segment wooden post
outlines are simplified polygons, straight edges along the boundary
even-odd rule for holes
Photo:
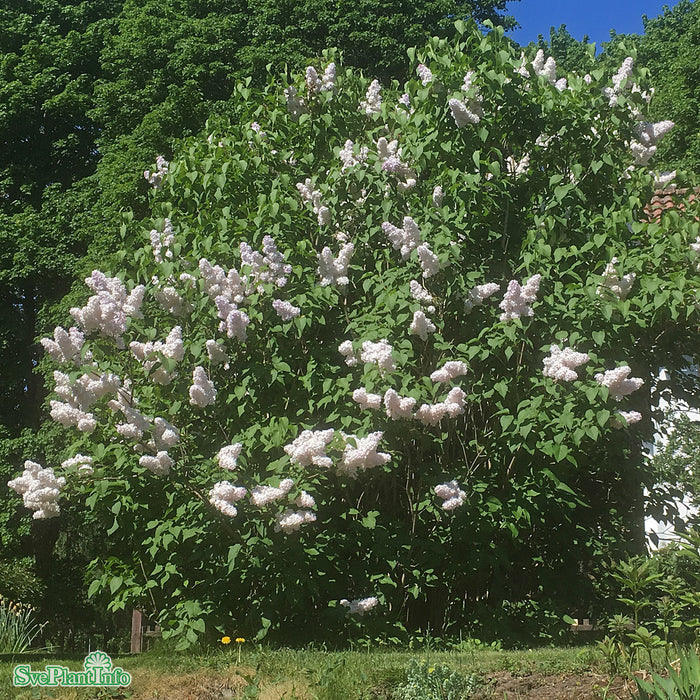
[[[135,609],[132,612],[131,643],[130,649],[131,653],[140,653],[142,649],[142,613]]]

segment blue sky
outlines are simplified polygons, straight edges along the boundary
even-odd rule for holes
[[[673,6],[677,3],[673,0],[585,0],[521,0],[517,2],[508,2],[507,11],[515,17],[521,28],[507,34],[522,45],[536,40],[539,33],[548,39],[550,26],[558,27],[563,23],[574,38],[580,40],[588,33],[590,42],[595,42],[599,50],[601,43],[609,40],[609,29],[615,29],[617,33],[643,33],[642,15],[646,15],[650,18],[660,15],[664,5]]]

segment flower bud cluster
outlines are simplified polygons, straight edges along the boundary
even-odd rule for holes
[[[214,403],[217,393],[213,384],[209,379],[203,367],[197,366],[193,371],[193,383],[190,387],[189,392],[191,405],[195,405],[203,408]]]
[[[222,513],[230,517],[235,517],[238,511],[234,504],[244,498],[247,492],[244,487],[236,486],[227,481],[216,482],[213,488],[209,492],[209,502]]]
[[[158,264],[163,262],[163,249],[165,249],[165,257],[169,259],[173,258],[173,253],[171,249],[175,242],[175,237],[173,232],[172,223],[169,218],[165,218],[162,233],[154,229],[150,231],[150,239],[155,260]]]
[[[219,450],[216,458],[220,468],[232,471],[236,469],[237,460],[241,453],[242,449],[242,443],[236,443],[224,447]]]
[[[533,317],[534,313],[530,305],[536,300],[536,296],[539,289],[541,278],[541,274],[536,274],[527,280],[522,287],[515,279],[509,282],[507,291],[499,306],[504,311],[500,316],[500,321],[508,321],[525,316]]]
[[[331,225],[331,214],[329,209],[325,206],[321,204],[321,194],[320,190],[314,190],[311,178],[307,178],[304,183],[297,183],[296,186],[300,194],[303,201],[312,205],[313,212],[316,214],[319,226]]]
[[[158,156],[156,159],[156,164],[157,170],[151,173],[149,170],[144,171],[144,177],[153,188],[160,189],[164,178],[168,171],[169,163],[163,156]]]
[[[613,257],[607,265],[603,274],[603,278],[597,290],[597,296],[603,296],[610,293],[619,299],[625,299],[629,293],[633,285],[636,278],[636,273],[629,273],[620,278],[615,267],[618,261],[617,257]]]
[[[553,380],[573,381],[578,380],[578,375],[573,369],[588,362],[590,358],[588,354],[576,352],[569,347],[561,349],[556,345],[551,345],[549,357],[544,358],[543,362],[544,366],[543,375],[555,379]]]
[[[86,306],[82,308],[71,308],[70,312],[77,322],[87,333],[97,331],[106,336],[115,338],[119,347],[123,347],[122,335],[126,330],[126,317],[142,318],[140,310],[146,288],[142,285],[137,286],[127,295],[125,285],[117,278],[108,278],[102,272],[95,270],[90,277],[85,279],[86,283],[96,294],[89,298]]]
[[[595,375],[595,380],[600,384],[608,388],[611,396],[617,401],[630,394],[640,388],[644,383],[641,378],[628,378],[631,372],[631,368],[625,365]]]
[[[350,242],[343,244],[339,252],[338,256],[334,258],[331,249],[326,246],[319,255],[319,264],[317,272],[321,279],[320,286],[326,286],[330,285],[339,286],[345,286],[349,284],[348,271],[350,261],[354,252],[354,244]]]
[[[77,328],[72,327],[67,331],[60,326],[54,328],[54,340],[47,338],[41,339],[41,343],[45,351],[50,355],[52,359],[61,363],[67,363],[71,362],[77,365],[81,364],[81,350],[84,344],[85,339],[83,334]],[[91,354],[87,353],[85,358],[88,362],[91,358]]]
[[[65,485],[66,481],[64,477],[56,477],[52,468],[42,468],[40,464],[27,460],[24,464],[24,470],[21,476],[8,482],[8,486],[23,497],[24,506],[34,511],[33,519],[46,519],[57,517],[60,512],[58,501],[60,494],[60,489]]]
[[[444,401],[433,404],[422,404],[420,408],[415,413],[414,417],[425,425],[434,426],[438,424],[444,416],[454,417],[461,415],[465,412],[464,402],[466,395],[460,387],[454,387],[448,394]]]
[[[375,596],[363,599],[357,599],[350,601],[346,599],[340,600],[340,605],[349,608],[349,612],[352,614],[357,614],[361,615],[369,611],[378,605],[379,601]]]
[[[447,511],[453,510],[463,505],[466,500],[466,493],[460,489],[457,480],[452,481],[435,486],[433,490],[438,497],[443,499],[442,508]]]
[[[381,97],[381,87],[379,81],[374,79],[368,88],[365,100],[360,102],[360,109],[369,115],[373,114],[377,114],[381,112],[381,106],[382,102]]]
[[[465,302],[464,308],[467,313],[471,311],[476,306],[482,305],[484,301],[492,296],[500,290],[500,285],[493,283],[487,283],[482,285],[478,285],[471,289]]]

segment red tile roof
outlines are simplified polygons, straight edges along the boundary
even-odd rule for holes
[[[681,211],[685,211],[686,203],[695,202],[700,202],[700,187],[690,190],[688,188],[680,189],[667,189],[658,191],[644,209],[648,221],[652,222],[659,221],[664,211],[670,209],[676,209]]]

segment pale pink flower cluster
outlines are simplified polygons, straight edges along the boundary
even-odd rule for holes
[[[116,424],[116,432],[125,438],[137,441],[141,439],[145,432],[149,432],[152,427],[150,419],[143,415],[132,403],[136,404],[136,400],[129,396],[127,385],[122,390],[118,392],[116,400],[111,400],[107,405],[114,413],[121,412],[124,416],[127,422]]]
[[[63,461],[60,467],[65,470],[76,468],[78,475],[85,476],[90,476],[94,474],[93,462],[93,458],[89,456],[85,456],[81,454],[77,454],[73,457]]]
[[[352,614],[357,614],[361,615],[371,610],[379,604],[377,597],[371,597],[363,599],[357,599],[350,601],[346,599],[340,599],[340,605],[349,608],[349,612]]]
[[[293,305],[291,302],[285,301],[278,299],[273,299],[272,305],[278,316],[285,322],[289,321],[299,316],[301,312],[301,308]]]
[[[256,286],[259,293],[265,292],[261,284],[272,284],[279,288],[286,286],[288,276],[292,270],[291,265],[285,263],[284,255],[277,248],[272,236],[266,235],[263,240],[262,254],[253,250],[247,242],[241,242],[239,246],[242,266],[248,266],[251,271],[251,281],[246,277],[242,278]]]
[[[173,464],[173,461],[166,451],[159,451],[154,455],[142,455],[139,459],[139,464],[150,471],[157,476],[167,476]]]
[[[353,435],[347,435],[341,432],[345,445],[341,460],[337,467],[339,473],[356,476],[358,469],[365,470],[388,463],[391,459],[390,454],[377,452],[377,448],[383,436],[382,431],[377,431],[363,438]],[[355,444],[351,444],[347,439],[352,439]]]
[[[236,469],[237,464],[237,460],[241,453],[242,449],[242,443],[235,443],[221,448],[217,454],[216,458],[220,468],[232,471]]]
[[[413,188],[416,184],[416,173],[409,165],[401,160],[401,150],[398,146],[398,140],[395,139],[390,142],[384,137],[380,137],[377,142],[377,155],[383,170],[395,175],[398,179],[397,188],[400,192],[406,192]]]
[[[423,87],[427,86],[433,79],[433,75],[428,67],[421,63],[418,65],[417,70],[418,75],[421,80]]]
[[[468,367],[463,361],[447,361],[442,368],[433,372],[430,376],[431,381],[439,383],[449,382],[459,376],[467,375]]]
[[[284,498],[290,491],[294,484],[292,479],[287,478],[281,481],[279,487],[274,487],[266,485],[260,485],[256,486],[252,489],[250,499],[253,505],[259,507],[263,507],[277,500]]]
[[[168,171],[169,163],[163,156],[158,156],[156,159],[156,163],[157,171],[151,172],[148,170],[144,171],[144,177],[153,188],[158,189],[162,186],[162,182]]]
[[[41,343],[46,352],[55,360],[61,363],[66,363],[71,362],[79,366],[81,360],[81,350],[84,344],[84,334],[80,332],[77,328],[72,327],[67,331],[60,326],[54,328],[54,340],[47,338],[41,339]],[[90,360],[91,356],[88,352],[85,359]]]
[[[308,110],[302,97],[298,96],[296,90],[292,85],[284,90],[284,92],[286,99],[288,113],[293,121],[298,121],[301,115],[308,112]]]
[[[315,431],[305,430],[290,444],[284,446],[284,450],[290,457],[292,464],[297,464],[301,466],[307,466],[313,464],[318,466],[330,468],[332,465],[332,459],[326,455],[326,447],[333,439],[335,433],[333,429]]]
[[[245,342],[247,337],[247,327],[250,322],[248,315],[235,304],[230,302],[223,296],[218,296],[215,300],[218,312],[218,316],[221,320],[219,327],[219,331],[223,332],[225,330],[229,338],[235,338],[240,342]]]
[[[665,120],[657,123],[640,121],[636,128],[637,136],[637,140],[633,140],[630,144],[630,148],[635,158],[635,165],[646,165],[657,150],[656,142],[674,128],[674,122]]]
[[[468,124],[478,124],[483,116],[483,109],[481,104],[482,98],[477,91],[471,97],[465,100],[461,100],[454,98],[450,99],[448,103],[452,116],[458,128],[462,128]],[[465,76],[465,85],[468,79]]]
[[[189,391],[190,399],[190,404],[201,407],[205,407],[214,403],[217,393],[213,384],[209,379],[203,367],[197,366],[193,371],[193,383],[190,387]]]
[[[289,508],[282,513],[275,514],[275,532],[282,532],[289,534],[299,530],[302,525],[316,521],[316,516],[313,512],[306,510],[295,511]]]
[[[527,280],[522,287],[515,279],[509,282],[507,291],[499,306],[504,311],[500,316],[500,321],[508,321],[525,316],[533,317],[534,313],[530,305],[536,300],[536,296],[539,289],[541,278],[541,274],[536,274]]]
[[[360,355],[361,361],[367,363],[376,363],[382,373],[395,371],[396,367],[392,355],[393,348],[386,339],[382,339],[378,342],[364,341]]]
[[[362,409],[379,409],[381,406],[382,396],[379,394],[368,393],[365,387],[353,391],[352,400],[359,404]]]
[[[384,404],[387,416],[392,420],[405,419],[413,419],[413,410],[416,403],[416,399],[412,397],[402,397],[393,389],[389,389],[385,392],[384,399]]]
[[[109,394],[118,392],[121,385],[119,377],[113,374],[84,374],[72,383],[68,375],[55,370],[53,377],[56,383],[55,392],[63,401],[50,400],[51,418],[65,427],[75,425],[79,431],[87,433],[93,432],[97,425],[94,415],[88,411],[91,406],[101,398]]]
[[[416,222],[411,217],[407,216],[403,220],[403,228],[399,228],[387,221],[383,222],[381,227],[391,243],[394,250],[400,250],[401,255],[404,260],[408,258],[411,252],[421,244],[421,232]]]
[[[229,369],[229,357],[222,345],[218,343],[213,339],[208,339],[205,344],[208,357],[213,367],[224,362],[224,369]]]
[[[588,354],[576,352],[569,347],[561,349],[556,345],[551,345],[549,357],[544,358],[543,362],[544,366],[543,375],[557,380],[568,381],[576,381],[578,378],[575,368],[588,362],[590,358]]]
[[[629,273],[620,278],[615,267],[618,261],[617,257],[613,257],[607,265],[603,274],[603,278],[597,290],[597,295],[600,296],[610,293],[620,299],[625,299],[629,293],[633,285],[636,278],[636,273]]]
[[[334,257],[330,248],[326,246],[319,255],[319,264],[317,272],[321,279],[321,286],[335,285],[336,286],[345,286],[349,284],[348,271],[350,261],[354,252],[354,244],[349,242],[342,245],[337,257]]]
[[[414,417],[425,425],[434,426],[438,424],[447,414],[450,417],[455,417],[464,413],[465,409],[464,402],[466,395],[460,387],[454,387],[448,394],[444,401],[433,404],[422,404],[420,408],[416,412]]]
[[[153,451],[158,451],[178,444],[179,440],[179,434],[177,428],[171,424],[165,419],[161,417],[156,417],[153,422],[152,429],[152,433],[153,439],[147,442],[146,446]]]
[[[417,280],[412,280],[410,283],[410,290],[412,297],[424,304],[432,305],[435,302],[433,297]],[[432,313],[430,309],[427,310]]]
[[[460,489],[457,480],[452,481],[434,486],[434,492],[439,498],[443,499],[442,508],[447,511],[453,510],[464,505],[466,498],[466,493]]]
[[[158,288],[153,292],[156,299],[164,309],[170,314],[176,316],[182,316],[190,308],[178,292],[173,286],[168,285],[163,287]]]
[[[492,296],[500,290],[500,285],[493,283],[487,283],[482,285],[478,285],[471,289],[465,302],[465,311],[469,312],[476,306],[482,305],[484,301]]]
[[[403,93],[398,100],[398,104],[405,108],[409,113],[409,114],[413,114],[414,110],[411,105],[409,96],[407,93]]]
[[[236,304],[240,304],[244,303],[246,299],[248,282],[247,277],[241,275],[235,268],[231,268],[227,274],[218,264],[214,266],[205,258],[201,258],[198,265],[200,274],[204,284],[204,290],[213,300],[222,295],[228,301]]]
[[[95,270],[90,277],[85,279],[86,283],[96,294],[89,298],[86,306],[82,308],[71,308],[70,312],[80,326],[88,333],[98,331],[103,335],[115,338],[120,348],[123,342],[121,336],[126,330],[126,317],[142,318],[140,310],[146,288],[142,285],[137,286],[127,295],[125,285],[117,278],[108,278],[102,272]]]
[[[369,115],[373,114],[377,114],[381,112],[381,106],[382,102],[381,97],[381,87],[379,81],[374,79],[368,88],[365,100],[360,102],[360,109]]]
[[[343,147],[339,152],[339,157],[342,163],[341,172],[344,172],[348,169],[357,165],[365,164],[370,150],[365,146],[361,148],[358,154],[354,154],[354,144],[352,140],[347,139]]]
[[[311,66],[306,67],[306,85],[309,93],[316,94],[325,91],[332,91],[335,85],[336,73],[336,68],[334,63],[329,63],[324,72],[322,78],[319,77],[315,68]]]
[[[51,400],[50,403],[50,415],[52,419],[65,427],[76,426],[78,430],[89,434],[95,430],[97,422],[93,414],[88,412],[83,411],[78,408],[67,403]]]
[[[158,264],[163,262],[163,249],[165,249],[165,257],[169,259],[173,258],[173,253],[171,249],[175,242],[175,237],[173,232],[172,223],[169,218],[165,218],[162,233],[154,229],[150,231],[150,239],[155,260]]]
[[[356,353],[352,348],[352,342],[348,340],[344,340],[338,347],[338,351],[345,359],[345,364],[349,367],[354,367],[358,362]]]
[[[432,195],[432,205],[436,208],[442,207],[442,204],[444,195],[443,188],[439,185],[434,187]]]
[[[304,183],[297,183],[296,186],[300,194],[303,201],[312,205],[313,212],[316,214],[319,226],[331,225],[331,214],[329,208],[321,204],[321,194],[320,190],[314,190],[312,180],[308,177]]]
[[[427,244],[421,244],[416,249],[422,270],[422,276],[426,279],[433,276],[439,272],[440,266],[438,258],[432,251]]]
[[[641,378],[628,378],[631,372],[631,368],[625,365],[595,375],[595,380],[600,384],[608,388],[611,396],[617,401],[630,394],[640,388],[644,383]]]
[[[213,488],[209,492],[209,502],[222,513],[230,517],[235,517],[238,511],[234,504],[244,498],[247,492],[244,487],[236,486],[227,481],[216,482]]]
[[[40,464],[27,460],[24,464],[24,470],[21,476],[8,482],[8,486],[18,494],[22,496],[25,507],[34,511],[33,519],[46,519],[57,517],[60,512],[58,501],[60,494],[60,489],[67,483],[64,477],[56,477],[52,468],[42,468]]]
[[[642,419],[642,414],[636,411],[619,411],[619,416],[624,419],[624,423],[616,417],[611,418],[611,424],[614,429],[619,429],[641,421]]]
[[[409,328],[409,334],[414,335],[418,335],[424,342],[428,340],[428,335],[435,332],[437,330],[435,325],[426,315],[421,309],[414,312],[412,321]]]
[[[175,326],[168,335],[164,343],[160,341],[143,343],[132,341],[129,346],[132,353],[148,373],[159,362],[159,355],[180,362],[184,357],[184,346],[180,326]],[[172,381],[173,375],[160,366],[151,377],[154,382],[165,385]]]

